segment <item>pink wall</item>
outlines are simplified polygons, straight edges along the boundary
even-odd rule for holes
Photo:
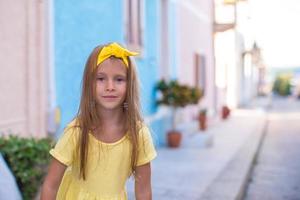
[[[5,134],[12,133],[25,136],[34,136],[38,137],[46,135],[46,121],[47,85],[46,76],[47,72],[46,57],[47,53],[46,44],[46,34],[45,27],[47,19],[46,4],[44,1],[40,1],[0,0],[0,39],[1,43],[0,50],[1,69],[0,78],[0,90],[2,93],[0,97],[0,106],[1,110],[0,117],[0,131]]]
[[[181,74],[180,81],[187,84],[194,85],[195,81],[195,53],[197,53],[205,56],[206,84],[206,90],[205,97],[201,101],[200,106],[208,108],[212,112],[214,111],[215,103],[214,71],[213,28],[213,5],[212,1],[208,0],[199,1],[195,0],[187,0],[185,1],[177,1],[178,22],[177,27],[178,42],[177,40],[178,48],[178,74]]]

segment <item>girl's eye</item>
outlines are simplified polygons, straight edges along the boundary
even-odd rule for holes
[[[98,77],[97,80],[102,81],[104,81],[104,78],[102,77]]]
[[[126,80],[123,78],[118,78],[116,79],[118,82],[122,82]]]

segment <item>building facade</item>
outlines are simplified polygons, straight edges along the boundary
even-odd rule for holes
[[[213,52],[213,5],[211,1],[207,0],[199,2],[191,0],[187,1],[165,0],[105,0],[73,1],[69,0],[33,1],[0,1],[6,5],[0,7],[3,16],[0,21],[4,31],[0,32],[1,40],[3,44],[0,49],[1,53],[1,58],[4,62],[0,79],[2,91],[7,91],[7,96],[0,98],[4,112],[0,116],[0,130],[6,132],[10,131],[29,136],[45,136],[49,134],[59,137],[67,123],[71,121],[78,111],[81,91],[81,81],[85,63],[89,54],[96,45],[117,41],[132,50],[139,51],[140,55],[135,60],[141,84],[141,102],[146,123],[151,127],[155,143],[160,146],[165,145],[166,132],[171,126],[171,113],[167,108],[156,106],[156,95],[155,86],[158,80],[163,78],[168,80],[177,79],[182,83],[201,87],[206,93],[198,106],[188,107],[181,111],[183,118],[177,123],[184,123],[192,119],[198,111],[199,107],[204,107],[214,113],[216,109],[214,59]],[[15,74],[14,79],[4,74]]]
[[[48,13],[48,5],[47,1],[32,1],[4,0],[0,2],[0,28],[1,26],[0,35],[1,44],[0,47],[1,70],[0,77],[0,90],[2,94],[0,98],[1,111],[0,118],[0,132],[3,134],[18,134],[22,136],[27,136],[42,137],[46,136],[47,125],[48,89],[48,82],[49,64],[48,55],[49,51],[48,47],[48,28],[49,24]]]

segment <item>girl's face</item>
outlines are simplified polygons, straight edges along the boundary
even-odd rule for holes
[[[122,60],[113,58],[108,58],[100,64],[97,70],[96,75],[96,100],[99,108],[106,110],[114,110],[118,109],[122,107],[126,96],[127,80],[127,69],[125,65]]]

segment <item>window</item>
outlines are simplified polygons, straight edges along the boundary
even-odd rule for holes
[[[144,1],[142,0],[126,0],[125,7],[125,11],[126,15],[125,19],[126,19],[125,25],[127,26],[125,28],[126,32],[126,41],[129,47],[134,50],[140,50],[143,45],[143,34],[144,10]]]

